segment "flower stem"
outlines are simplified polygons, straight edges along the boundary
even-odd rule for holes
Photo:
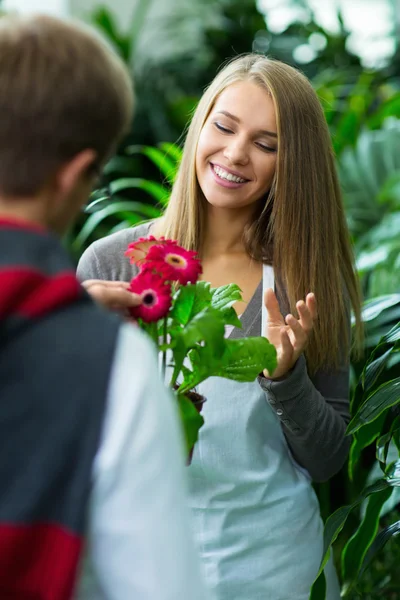
[[[164,380],[165,380],[166,370],[166,366],[167,352],[166,348],[167,344],[167,317],[164,318],[163,329],[163,344],[164,346],[162,358],[162,375]]]

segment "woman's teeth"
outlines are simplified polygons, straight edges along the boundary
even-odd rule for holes
[[[217,166],[213,165],[213,169],[216,174],[221,178],[232,182],[239,183],[245,183],[247,180],[234,175],[228,172]]]

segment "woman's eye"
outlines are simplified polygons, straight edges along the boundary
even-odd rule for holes
[[[258,143],[257,142],[257,146],[262,150],[266,152],[268,152],[273,153],[277,151],[277,149],[273,147],[270,147],[264,144]]]
[[[217,122],[214,123],[214,124],[216,128],[220,131],[224,133],[234,133],[231,130],[225,127],[224,126]]]

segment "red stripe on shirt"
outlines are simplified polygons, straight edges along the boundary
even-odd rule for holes
[[[38,223],[24,219],[16,217],[0,217],[0,228],[24,229],[30,231],[38,233],[47,233],[46,228]]]
[[[82,288],[73,271],[60,272],[52,277],[26,267],[0,269],[0,318],[12,315],[17,315],[31,318],[38,317],[75,300],[82,292]]]
[[[0,599],[5,600],[71,600],[76,579],[78,563],[82,548],[82,539],[61,527],[50,524],[12,525],[0,524]]]

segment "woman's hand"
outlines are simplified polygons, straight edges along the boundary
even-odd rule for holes
[[[264,299],[265,306],[267,310],[267,322],[265,334],[269,341],[276,347],[277,353],[277,367],[271,375],[267,370],[264,370],[264,376],[271,379],[276,379],[284,377],[293,367],[300,356],[305,350],[317,316],[316,298],[313,293],[308,294],[305,301],[300,301],[295,304],[300,318],[297,320],[293,315],[289,314],[284,318],[281,313],[275,293],[272,289],[268,289],[265,294]]]
[[[131,293],[128,289],[130,284],[125,282],[119,281],[87,280],[81,284],[97,303],[110,310],[116,311],[124,316],[129,316],[129,308],[140,305],[141,303],[141,298],[136,294]]]

